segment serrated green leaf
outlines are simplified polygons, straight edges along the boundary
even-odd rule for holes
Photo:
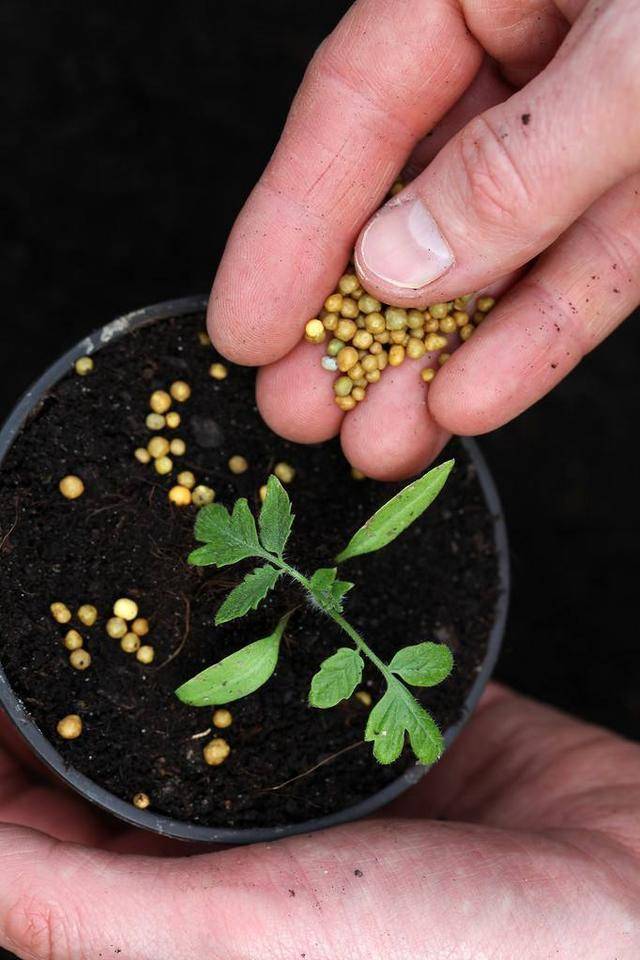
[[[230,518],[227,508],[219,503],[212,503],[200,509],[196,517],[195,530],[195,539],[204,543],[215,541],[219,535],[220,531],[225,529],[230,522]]]
[[[259,543],[255,520],[253,515],[245,498],[240,498],[234,504],[231,520],[231,525],[235,535],[245,543],[253,548],[259,549]]]
[[[332,594],[334,598],[340,605],[340,609],[342,609],[342,604],[341,602],[344,596],[354,587],[354,583],[352,582],[336,579],[331,589]]]
[[[293,521],[290,499],[286,491],[276,476],[272,474],[268,478],[266,496],[259,515],[260,538],[265,549],[274,553],[281,557],[290,534]]]
[[[207,548],[194,551],[189,558],[189,562],[196,565],[214,564],[219,567],[235,563],[246,558],[260,555],[261,551],[254,519],[246,499],[240,498],[234,505],[232,515],[221,503],[213,503],[202,508],[197,516],[195,528],[195,538],[206,544]]]
[[[443,738],[434,720],[399,681],[392,680],[389,684],[383,697],[371,710],[365,732],[365,740],[374,744],[373,750],[375,758],[382,764],[390,764],[400,756],[404,745],[405,734],[409,735],[411,746],[416,757],[422,764],[433,764],[441,755],[444,748]]]
[[[191,552],[188,558],[188,564],[196,566],[204,566],[213,565],[216,563],[217,551],[215,547],[210,544],[205,544],[204,546],[197,548]]]
[[[453,667],[453,656],[448,646],[429,642],[424,642],[419,644],[405,647],[397,652],[389,665],[389,669],[400,676],[408,683],[415,686],[427,687],[434,686],[440,683],[450,674]]]
[[[277,664],[280,642],[290,616],[289,613],[279,621],[273,633],[269,636],[251,643],[198,674],[175,691],[177,697],[184,703],[195,706],[211,706],[229,703],[255,692],[271,677]]]
[[[273,587],[283,572],[267,564],[247,574],[243,580],[227,597],[217,612],[215,619],[216,626],[245,615],[251,609],[255,609]]]
[[[336,578],[337,572],[337,568],[319,568],[313,574],[310,579],[310,583],[314,594],[317,598],[324,597],[331,594],[331,588]]]
[[[350,697],[361,679],[364,664],[361,655],[353,648],[340,648],[337,652],[325,660],[321,665],[319,670],[312,679],[309,701],[312,707],[325,708],[333,707],[342,700]]]
[[[378,510],[354,535],[347,546],[336,558],[336,562],[340,563],[350,558],[378,550],[392,541],[423,513],[440,492],[454,464],[454,460],[450,460],[429,471],[419,479],[408,485]]]
[[[310,580],[310,584],[313,595],[320,605],[326,609],[338,613],[342,611],[342,600],[344,596],[355,584],[337,579],[337,568],[333,568],[321,568],[315,571]]]

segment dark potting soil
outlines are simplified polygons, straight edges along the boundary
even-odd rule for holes
[[[259,510],[258,490],[278,460],[293,464],[297,473],[289,489],[296,517],[288,555],[305,573],[328,563],[357,529],[399,486],[354,480],[337,441],[319,446],[297,446],[274,435],[262,422],[253,403],[253,370],[231,367],[227,380],[215,381],[207,373],[216,353],[199,341],[204,318],[194,315],[141,328],[97,353],[95,371],[85,378],[70,373],[41,403],[8,455],[0,472],[0,660],[16,693],[68,763],[125,800],[144,790],[156,811],[199,824],[233,826],[277,825],[321,816],[360,801],[399,775],[413,760],[408,750],[392,767],[379,766],[361,740],[368,710],[356,697],[324,712],[307,706],[310,681],[320,662],[346,641],[334,625],[306,606],[289,621],[276,674],[259,692],[230,706],[234,722],[228,729],[198,736],[211,727],[211,709],[185,707],[172,693],[180,683],[242,645],[270,633],[280,615],[302,600],[294,584],[282,583],[260,610],[240,621],[215,628],[216,607],[250,567],[193,569],[185,562],[193,542],[194,508],[175,508],[166,497],[172,482],[134,460],[133,451],[151,438],[145,425],[150,392],[180,378],[193,385],[191,400],[174,406],[182,414],[182,426],[169,434],[185,439],[188,451],[173,470],[188,469],[216,490],[217,499],[229,507],[240,494]],[[443,729],[459,719],[466,694],[483,659],[495,608],[497,568],[492,526],[473,467],[460,443],[452,443],[445,454],[456,456],[456,467],[442,495],[421,519],[385,550],[347,563],[343,573],[358,584],[347,599],[347,616],[385,659],[401,646],[429,639],[449,643],[456,658],[454,673],[444,684],[419,695]],[[150,622],[156,661],[145,667],[104,632],[115,598],[132,596]],[[54,623],[48,605],[60,600],[75,611],[82,602],[97,605],[100,616],[94,628]],[[80,629],[93,661],[84,673],[72,669],[61,639],[71,626]],[[223,735],[232,748],[226,763],[213,769],[202,762],[202,747],[215,735]],[[80,713],[85,727],[79,740],[63,742],[56,733],[57,720],[69,713]],[[79,501],[66,501],[57,490],[61,476],[79,474],[87,489]],[[383,691],[380,675],[367,668],[363,685],[376,700]],[[233,453],[248,459],[249,471],[234,477],[226,464]]]

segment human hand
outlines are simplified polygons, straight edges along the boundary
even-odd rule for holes
[[[295,101],[279,145],[232,231],[212,292],[208,321],[215,345],[233,361],[263,366],[256,385],[260,411],[275,431],[300,442],[320,442],[340,432],[346,456],[369,477],[398,478],[417,472],[439,451],[450,433],[479,434],[505,423],[546,393],[631,312],[640,299],[640,71],[639,52],[640,8],[634,0],[359,0],[314,57]],[[426,387],[413,360],[390,370],[367,391],[367,400],[346,416],[333,403],[332,377],[320,367],[318,347],[299,342],[307,319],[318,309],[341,273],[356,242],[356,264],[365,288],[386,302],[413,307],[446,300],[499,282],[510,289],[489,317]],[[406,163],[414,181],[366,225]],[[542,255],[518,283],[512,273]]]
[[[119,956],[131,960],[273,960],[348,960],[396,960],[541,960],[550,956],[574,960],[636,960],[640,952],[640,747],[494,686],[479,707],[473,720],[435,769],[382,816],[320,833],[258,846],[190,856],[186,847],[115,824],[67,790],[26,768],[12,738],[0,758],[0,943],[28,960],[90,960]]]

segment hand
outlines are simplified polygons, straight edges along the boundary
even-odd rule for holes
[[[266,845],[188,856],[185,847],[123,827],[105,818],[80,799],[25,768],[9,747],[0,758],[0,944],[31,960],[88,960],[120,956],[129,960],[274,960],[361,960],[441,960],[541,960],[552,956],[568,960],[636,960],[640,952],[640,747],[499,688],[493,688],[453,748],[427,778],[380,817],[317,834]]]
[[[507,422],[547,392],[631,312],[640,299],[640,63],[639,58],[640,6],[633,0],[358,0],[314,56],[273,157],[234,227],[213,288],[208,321],[215,345],[233,361],[263,366],[258,379],[258,404],[265,419],[278,433],[301,442],[318,442],[339,433],[348,459],[371,477],[397,479],[421,470],[453,433],[479,434]],[[346,418],[333,402],[332,377],[320,367],[318,347],[299,342],[306,322],[320,306],[341,273],[356,242],[356,264],[365,288],[385,301],[412,307],[447,300],[499,282],[509,290],[486,322],[426,387],[414,360],[388,371]],[[368,222],[404,165],[415,180]],[[515,273],[537,256],[537,262],[518,283]]]

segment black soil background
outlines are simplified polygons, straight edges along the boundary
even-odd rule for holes
[[[0,184],[2,316],[0,320],[0,414],[6,415],[20,393],[60,352],[93,327],[130,308],[189,293],[206,292],[233,219],[273,149],[291,99],[310,55],[349,4],[333,0],[209,3],[198,0],[163,7],[149,2],[71,5],[59,1],[3,0],[0,10],[2,122],[0,126],[0,153],[4,162]],[[635,441],[640,414],[638,371],[640,326],[631,320],[543,402],[481,443],[498,479],[510,529],[514,580],[512,611],[499,677],[514,687],[632,736],[637,734],[640,717],[640,659],[637,652],[637,534],[640,516]]]

